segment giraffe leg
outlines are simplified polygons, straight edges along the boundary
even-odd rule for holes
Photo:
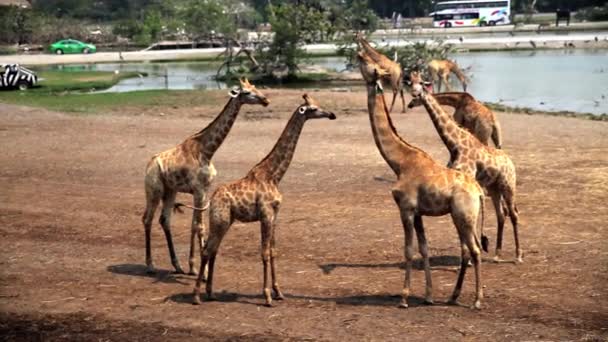
[[[276,241],[276,212],[275,217],[271,232],[270,258],[271,272],[273,285],[272,285],[276,301],[277,300],[283,300],[284,296],[281,291],[277,280],[275,263],[276,249],[275,245]]]
[[[390,109],[389,112],[389,113],[392,112],[394,106],[398,91],[396,88],[393,88],[393,96]]]
[[[459,237],[461,244],[461,263],[459,272],[456,284],[452,295],[447,304],[455,305],[457,304],[457,300],[460,295],[467,268],[470,260],[470,253],[468,248],[461,233],[459,231]]]
[[[423,223],[422,216],[418,215],[414,215],[414,226],[418,240],[419,248],[420,253],[423,259],[426,284],[425,293],[425,304],[433,304],[432,293],[432,282],[428,252],[427,242],[426,240]]]
[[[219,219],[210,218],[210,228],[209,237],[201,251],[201,263],[197,280],[194,290],[194,304],[200,304],[200,290],[201,284],[204,280],[205,269],[207,269],[207,273],[206,290],[207,300],[214,300],[215,298],[212,291],[213,285],[214,265],[219,247],[223,238],[230,227],[230,221],[221,219],[221,214]]]
[[[404,210],[400,210],[402,223],[403,224],[405,241],[404,250],[406,262],[405,273],[404,286],[402,292],[402,299],[399,307],[403,308],[407,308],[408,306],[407,300],[409,296],[410,291],[411,279],[411,274],[413,254],[413,237],[414,229],[413,218],[413,214]]]
[[[147,202],[145,211],[142,220],[144,225],[145,235],[146,261],[146,272],[150,274],[155,272],[151,252],[151,232],[152,224],[155,212],[157,207],[160,202],[160,196],[150,193],[149,195],[147,191]]]
[[[478,240],[475,234],[474,228],[475,226],[475,221],[471,222],[467,222],[467,225],[465,233],[465,241],[468,248],[470,252],[473,263],[475,268],[476,284],[476,296],[474,304],[474,309],[481,309],[481,299],[483,298],[483,294],[481,282],[481,252]]]
[[[510,191],[506,193],[504,198],[508,209],[508,213],[513,227],[514,238],[516,250],[516,263],[523,263],[523,252],[520,246],[518,234],[518,215],[514,199],[514,195]]]
[[[495,209],[497,220],[497,234],[496,249],[495,254],[494,261],[499,262],[501,259],[500,255],[502,248],[502,243],[505,219],[501,203],[501,196],[500,192],[495,189],[491,189],[489,192],[492,199],[493,205]]]
[[[193,292],[193,305],[201,305],[200,294],[200,290],[201,284],[204,280],[203,278],[205,266],[206,266],[209,260],[208,250],[206,248],[200,251],[201,259],[200,269],[195,286]],[[210,277],[207,281],[207,290],[210,291],[209,281],[210,283]],[[210,270],[209,275],[212,274]],[[207,294],[209,295],[209,291]]]
[[[404,96],[404,90],[402,86],[400,88],[400,95],[402,103],[402,113],[405,113],[406,111],[406,106]]]
[[[263,293],[266,301],[266,306],[271,307],[272,303],[271,291],[269,286],[270,270],[270,245],[272,226],[271,220],[264,218],[261,224],[261,231],[262,257],[264,277]]]
[[[204,239],[206,234],[204,225],[203,220],[203,212],[199,210],[193,210],[192,222],[191,229],[190,246],[189,263],[189,275],[196,275],[198,274],[194,266],[196,240],[198,240],[200,250],[202,250],[204,245]],[[193,197],[193,202],[194,206],[199,208],[203,207],[204,197],[204,193],[195,193]],[[203,277],[204,280],[204,274]]]
[[[446,90],[449,92],[452,90],[451,87],[449,80],[448,75],[449,74],[445,73],[441,75],[441,77],[443,80],[443,82],[445,85]]]
[[[171,219],[171,215],[173,210],[176,194],[175,192],[166,192],[163,198],[163,205],[161,215],[159,220],[164,232],[167,242],[169,250],[171,261],[176,273],[182,274],[184,273],[180,265],[179,266],[179,261],[176,255],[175,250],[173,243],[170,225]]]

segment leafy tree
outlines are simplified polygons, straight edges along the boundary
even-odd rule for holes
[[[236,26],[234,21],[229,15],[222,1],[216,0],[190,0],[182,11],[182,14],[186,25],[186,29],[194,38],[207,37],[211,36],[213,32],[218,32],[228,36],[233,36],[236,31]]]
[[[287,68],[289,75],[294,75],[297,70],[298,59],[303,56],[302,44],[303,46],[302,24],[305,19],[301,15],[309,13],[304,6],[299,6],[288,4],[284,4],[279,6],[269,6],[268,11],[272,13],[269,18],[274,34],[274,39],[267,45],[262,43],[257,50],[263,73],[269,74],[278,69],[282,69]]]
[[[140,30],[134,37],[135,40],[138,44],[147,45],[158,40],[161,36],[162,28],[161,17],[159,12],[155,11],[149,11],[145,13],[145,17],[143,22],[141,26],[139,26]]]

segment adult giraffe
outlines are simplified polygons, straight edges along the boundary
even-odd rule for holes
[[[269,100],[246,79],[241,79],[239,88],[233,88],[230,92],[230,99],[220,114],[206,127],[197,133],[189,137],[180,144],[170,149],[155,155],[151,158],[146,167],[145,180],[146,208],[142,218],[145,231],[147,273],[153,273],[154,269],[151,252],[151,227],[156,209],[162,199],[162,210],[159,221],[163,229],[168,245],[171,261],[176,273],[184,273],[175,252],[170,229],[171,214],[173,209],[177,192],[193,194],[194,206],[202,207],[211,182],[216,175],[216,171],[211,161],[212,157],[223,142],[234,123],[243,104],[247,104],[268,106]],[[197,274],[194,265],[195,238],[199,237],[200,249],[204,244],[204,228],[201,211],[194,211],[192,219],[189,262],[190,274]]]

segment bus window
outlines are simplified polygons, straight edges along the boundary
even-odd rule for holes
[[[434,19],[435,21],[450,20],[454,19],[454,15],[452,14],[436,14],[434,17]]]
[[[479,17],[479,13],[464,13],[460,14],[460,19],[478,19]]]

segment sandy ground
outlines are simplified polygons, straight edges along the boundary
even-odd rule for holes
[[[272,308],[261,307],[262,272],[258,224],[234,224],[224,241],[216,265],[215,289],[220,300],[191,306],[192,276],[172,274],[165,241],[157,223],[153,232],[153,249],[158,275],[144,273],[144,236],[140,218],[144,205],[142,174],[149,156],[172,146],[208,123],[224,103],[191,109],[159,108],[144,110],[135,107],[104,115],[75,116],[38,109],[0,104],[0,266],[0,336],[5,340],[175,340],[180,339],[323,340],[604,340],[608,338],[608,256],[606,225],[608,218],[608,124],[579,119],[500,113],[505,147],[518,166],[520,229],[526,259],[522,265],[492,263],[486,254],[482,273],[486,292],[482,312],[470,309],[474,296],[473,273],[468,272],[460,307],[444,305],[453,287],[460,252],[454,227],[447,217],[425,219],[432,257],[435,305],[423,306],[424,276],[417,261],[410,309],[397,309],[403,278],[403,235],[398,213],[389,192],[394,176],[381,158],[372,140],[364,93],[314,92],[320,103],[338,115],[337,121],[317,120],[306,124],[293,162],[281,186],[284,196],[278,231],[278,275],[287,299]],[[216,184],[241,177],[270,150],[300,98],[300,91],[268,91],[271,108],[246,107],[214,159],[219,174]],[[428,152],[443,164],[448,156],[423,108],[406,115],[394,113],[396,126],[404,138]],[[186,268],[190,215],[174,215],[173,231],[182,266]],[[513,238],[507,225],[504,258],[513,259]],[[485,229],[495,243],[495,217],[489,213]]]

